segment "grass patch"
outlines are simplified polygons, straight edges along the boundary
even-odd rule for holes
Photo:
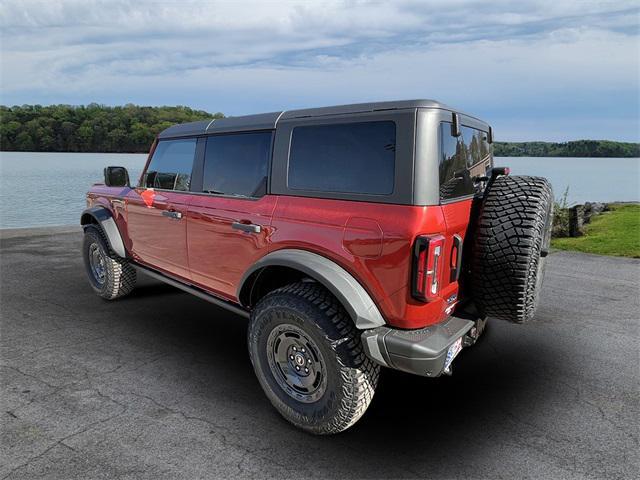
[[[596,254],[640,258],[640,204],[610,204],[610,210],[592,218],[591,222],[585,226],[585,236],[573,238],[552,238],[551,246],[556,249],[577,251]]]

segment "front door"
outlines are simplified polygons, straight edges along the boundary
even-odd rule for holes
[[[131,191],[127,198],[127,222],[132,254],[136,260],[154,268],[188,279],[189,275],[186,236],[186,219],[188,207],[191,197],[189,190],[197,142],[195,138],[187,139],[163,140],[159,142],[143,175],[140,186]]]
[[[192,281],[212,292],[231,300],[236,300],[236,290],[243,273],[268,251],[272,216],[278,198],[266,194],[268,174],[271,156],[272,131],[215,135],[207,138],[202,173],[202,184],[199,188],[200,194],[195,193],[189,207],[187,225],[187,236],[189,263]]]

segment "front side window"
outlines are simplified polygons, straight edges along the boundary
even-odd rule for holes
[[[267,179],[271,153],[272,132],[260,132],[218,135],[207,138],[205,156],[203,186],[203,191],[207,193],[246,197],[261,197],[266,193]]]
[[[394,188],[396,137],[395,123],[390,121],[367,122],[295,127],[292,132],[288,171],[288,187],[292,189],[331,192],[380,195],[391,194]]]
[[[143,179],[143,187],[152,188],[181,191],[189,191],[196,146],[196,139],[169,140],[159,141]]]
[[[488,142],[487,133],[483,131],[461,125],[461,134],[458,138],[451,135],[451,123],[442,121],[440,125],[441,147],[441,155],[439,167],[440,187],[440,193],[441,201],[474,194],[475,188],[474,177],[484,176],[492,164],[492,147]]]

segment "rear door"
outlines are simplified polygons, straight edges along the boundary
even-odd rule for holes
[[[440,147],[439,172],[440,200],[446,225],[446,237],[445,250],[447,254],[444,272],[443,286],[457,281],[458,274],[461,263],[462,244],[469,224],[473,197],[477,192],[477,184],[474,180],[475,177],[484,176],[493,165],[492,147],[488,142],[488,136],[487,131],[462,124],[460,128],[460,135],[456,137],[452,135],[451,122],[441,122],[439,127]]]
[[[196,138],[162,140],[157,144],[150,161],[141,179],[141,184],[130,193],[127,199],[128,227],[132,253],[137,260],[150,266],[180,277],[189,278],[186,236],[186,218],[190,197],[191,176],[198,142]]]
[[[189,206],[187,229],[187,240],[190,271],[193,282],[219,295],[232,300],[236,300],[236,289],[243,274],[250,266],[267,253],[271,228],[271,218],[278,198],[267,194],[267,183],[271,160],[273,132],[269,130],[243,133],[221,134],[207,137],[203,164],[196,169],[202,172],[198,187],[194,183],[194,196]]]

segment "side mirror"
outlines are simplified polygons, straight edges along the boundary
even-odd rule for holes
[[[458,114],[454,113],[452,113],[451,134],[454,137],[459,137],[461,134],[459,118]]]
[[[129,177],[128,172],[125,167],[113,166],[109,166],[104,169],[104,177],[105,185],[111,187],[129,187],[130,185]]]
[[[491,144],[494,142],[493,136],[493,132],[492,127],[489,127],[489,129],[487,137],[488,137],[487,140],[488,143]]]

